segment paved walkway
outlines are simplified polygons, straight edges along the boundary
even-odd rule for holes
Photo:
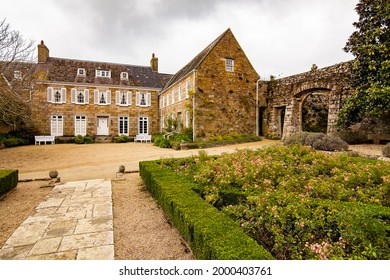
[[[89,181],[71,182],[56,186],[46,200],[39,204],[35,209],[35,213],[26,219],[6,242],[0,252],[0,259],[13,260],[31,259],[66,260],[114,260],[114,254],[112,202],[111,180],[91,180]]]

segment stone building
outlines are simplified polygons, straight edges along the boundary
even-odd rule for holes
[[[254,134],[256,130],[256,83],[259,77],[230,29],[228,29],[203,50],[193,59],[173,76],[160,93],[160,117],[162,130],[168,125],[167,119],[175,120],[179,127],[192,127],[194,139],[206,139],[212,136],[239,133]]]
[[[172,75],[158,73],[158,59],[153,55],[149,66],[138,66],[50,57],[49,50],[42,41],[38,48],[38,64],[36,69],[38,77],[36,89],[31,101],[34,121],[39,134],[51,135],[59,137],[82,135],[99,136],[111,138],[120,135],[133,136],[139,134],[152,134],[159,131],[158,110],[158,94]]]

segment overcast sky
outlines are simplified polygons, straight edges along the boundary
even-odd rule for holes
[[[27,39],[34,40],[37,44],[43,39],[50,50],[50,56],[58,57],[139,65],[148,65],[153,52],[159,59],[159,72],[168,73],[175,73],[228,28],[230,28],[260,76],[266,79],[270,75],[281,77],[308,71],[314,63],[321,68],[354,58],[342,50],[351,33],[355,30],[352,23],[359,19],[354,9],[359,0],[129,0],[2,0],[0,11],[0,19],[4,19]]]

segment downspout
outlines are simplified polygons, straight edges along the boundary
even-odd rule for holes
[[[259,82],[261,81],[260,76],[256,83],[256,102],[255,106],[256,110],[256,136],[259,136],[259,105]]]
[[[192,103],[193,109],[192,115],[193,117],[192,127],[193,129],[193,141],[195,142],[196,139],[195,138],[196,133],[195,132],[195,107],[196,103],[195,101],[196,85],[196,70],[193,70],[193,81],[194,89],[192,98],[193,104]]]

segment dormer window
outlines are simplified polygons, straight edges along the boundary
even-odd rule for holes
[[[83,68],[78,68],[77,72],[77,76],[81,77],[85,77],[86,75],[86,70]]]
[[[107,70],[96,70],[96,77],[111,78],[111,71]]]
[[[232,59],[225,58],[227,59],[225,60],[226,62],[225,68],[227,72],[234,72],[234,60]]]
[[[21,71],[16,70],[15,72],[14,70],[14,79],[22,79],[22,75]]]
[[[122,80],[128,80],[128,73],[126,72],[121,72],[121,77],[120,75],[121,79]]]

